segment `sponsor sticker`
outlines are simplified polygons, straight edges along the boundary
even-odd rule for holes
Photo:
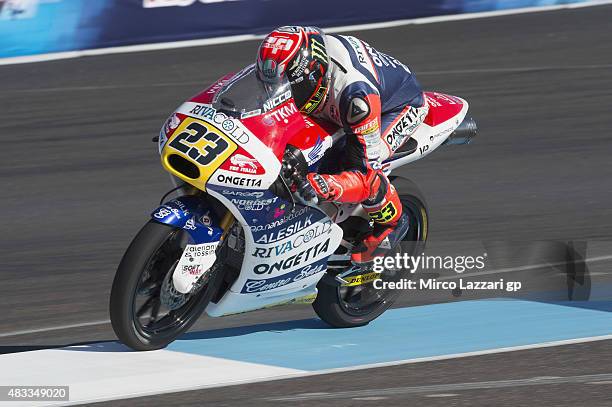
[[[260,211],[266,209],[270,205],[274,203],[278,200],[278,196],[273,198],[265,199],[240,199],[232,198],[231,200],[234,205],[240,210],[251,211]]]
[[[266,101],[263,106],[264,107],[264,111],[267,112],[271,110],[280,105],[291,98],[292,96],[291,90],[289,90],[274,98],[272,98]]]
[[[297,106],[293,103],[289,103],[267,114],[263,119],[264,124],[268,124],[271,118],[272,119],[277,122],[287,123],[290,116],[297,113]]]
[[[280,51],[289,51],[294,44],[294,40],[291,38],[283,36],[268,36],[262,45],[263,48],[272,50],[271,52],[273,55],[278,53]]]
[[[428,108],[423,108],[409,107],[407,111],[393,126],[390,132],[385,136],[385,140],[390,147],[392,151],[397,150],[414,132],[424,119],[428,112]]]
[[[381,273],[375,272],[370,273],[357,275],[343,278],[346,282],[341,286],[355,286],[360,285],[367,284],[372,282],[380,277]]]
[[[367,117],[370,113],[370,108],[368,103],[363,98],[359,97],[354,97],[350,102],[347,112],[347,122],[352,125],[358,123]]]
[[[378,132],[379,131],[380,127],[378,123],[378,120],[376,118],[354,129],[354,132],[360,134],[367,135]]]
[[[290,236],[304,229],[312,224],[312,215],[309,215],[304,218],[299,219],[295,222],[275,231],[263,235],[255,241],[262,244],[272,243]],[[254,232],[273,229],[286,223],[300,216],[308,210],[308,208],[303,208],[299,210],[273,222],[269,223],[265,225],[251,226],[251,230]]]
[[[328,238],[325,242],[321,242],[299,253],[279,260],[273,263],[262,263],[255,266],[253,271],[257,274],[271,274],[275,272],[280,272],[288,270],[307,262],[310,260],[315,258],[321,254],[326,252],[329,248],[330,239]]]
[[[229,170],[231,171],[250,174],[257,174],[261,168],[259,162],[254,158],[250,158],[242,154],[234,154],[230,159],[230,163]]]
[[[216,176],[216,180],[218,183],[232,186],[249,187],[260,187],[262,182],[261,179],[250,178],[230,175],[219,174]]]
[[[246,144],[250,139],[250,137],[240,122],[235,120],[224,113],[218,111],[210,105],[204,104],[194,104],[188,101],[187,105],[189,106],[186,110],[187,114],[198,117],[222,130],[235,141],[241,144]]]
[[[273,243],[272,245],[260,246],[255,247],[252,254],[254,257],[265,258],[269,258],[284,255],[312,241],[325,234],[329,234],[332,229],[332,222],[328,220],[324,222],[314,224],[311,228],[299,232],[282,240],[271,240],[276,237],[281,236],[285,236],[285,231],[281,230],[278,234],[265,235],[258,239],[257,243],[270,239],[269,243]]]
[[[308,265],[293,272],[273,278],[265,279],[248,279],[241,291],[241,293],[257,293],[279,288],[292,283],[297,282],[306,278],[322,272],[326,270],[325,264],[320,264],[318,265]]]
[[[206,243],[194,245],[187,245],[180,259],[172,276],[174,285],[177,290],[182,293],[186,293],[190,291],[194,284],[207,271],[212,267],[216,259],[216,249],[219,242]]]
[[[224,190],[223,189],[222,194],[227,195],[239,196],[244,197],[248,197],[261,198],[264,194],[264,192],[260,191],[251,191],[229,190]]]
[[[331,136],[327,136],[323,139],[319,136],[318,136],[314,146],[309,149],[304,150],[303,152],[307,160],[307,163],[309,166],[318,161],[322,158],[327,150],[332,147],[333,143],[333,139]]]

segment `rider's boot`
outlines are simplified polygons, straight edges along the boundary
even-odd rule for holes
[[[385,180],[382,184],[378,192],[376,197],[371,200],[365,201],[362,205],[369,216],[374,222],[373,230],[358,244],[353,248],[353,252],[351,258],[352,263],[356,265],[365,265],[372,262],[374,258],[384,256],[401,241],[408,231],[409,227],[408,217],[402,210],[402,205],[396,190],[391,183]]]

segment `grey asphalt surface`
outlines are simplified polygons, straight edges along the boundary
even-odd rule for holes
[[[255,59],[256,41],[225,45],[95,57],[24,65],[0,66],[0,131],[4,142],[0,154],[0,177],[2,181],[0,302],[4,317],[0,320],[0,353],[81,342],[115,339],[107,315],[108,296],[115,268],[128,244],[170,184],[160,165],[154,143],[150,143],[168,114],[186,98],[230,70],[241,68]],[[612,137],[612,51],[612,6],[598,7],[356,32],[358,36],[410,65],[425,88],[455,94],[468,100],[481,132],[473,145],[441,149],[398,173],[416,181],[427,198],[431,217],[430,240],[458,248],[465,241],[599,240],[596,256],[612,254],[612,204]],[[356,389],[523,378],[538,375],[577,375],[609,373],[611,346],[609,341],[525,352],[441,362],[378,370],[373,374],[358,372],[265,385],[282,390],[258,394],[259,403],[273,403],[264,397],[311,391],[340,391]],[[428,398],[425,404],[486,405],[496,393],[504,395],[497,404],[530,405],[569,405],[575,396],[581,405],[610,405],[610,385],[563,384],[532,387],[527,393],[518,387],[501,390],[470,390],[458,398]],[[311,308],[292,306],[218,319],[202,318],[194,329],[216,328],[312,317]],[[164,396],[164,405],[183,405],[216,396],[217,404],[243,403],[254,387],[245,386]],[[14,332],[85,323],[93,325],[18,335]],[[401,405],[410,401],[405,394],[385,399],[384,404]],[[157,399],[124,401],[121,405],[152,405]],[[602,274],[609,272],[609,262],[597,264]],[[309,405],[327,404],[329,400],[308,400]]]

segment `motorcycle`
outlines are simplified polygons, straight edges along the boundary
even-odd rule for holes
[[[368,324],[390,307],[398,296],[399,290],[377,289],[374,283],[377,279],[393,281],[402,278],[407,270],[389,269],[374,271],[372,267],[357,267],[350,263],[350,251],[373,226],[360,204],[306,201],[300,192],[308,172],[332,168],[342,146],[343,132],[331,125],[303,115],[296,109],[288,81],[272,85],[259,81],[252,65],[235,74],[228,74],[180,106],[166,121],[157,139],[162,166],[171,174],[177,185],[164,196],[149,220],[131,242],[120,263],[113,282],[110,299],[110,313],[113,329],[120,340],[135,351],[164,348],[192,326],[203,312],[216,317],[291,303],[310,303],[321,319],[333,327],[352,327]],[[424,157],[442,145],[468,143],[476,133],[475,121],[467,116],[468,103],[461,98],[434,92],[425,93],[430,108],[424,122],[407,141],[397,142],[412,119],[409,114],[397,123],[387,142],[398,146],[381,165],[387,176],[395,169]],[[389,249],[389,256],[420,251],[427,238],[428,214],[424,199],[414,184],[403,178],[390,176],[409,219],[408,231],[402,242]],[[178,197],[164,201],[170,193],[176,193]]]

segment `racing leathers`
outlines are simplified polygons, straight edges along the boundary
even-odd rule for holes
[[[352,257],[354,263],[366,263],[383,254],[391,241],[401,239],[408,229],[407,216],[402,213],[402,206],[397,192],[382,170],[381,163],[408,140],[428,114],[428,105],[419,84],[409,68],[396,59],[376,50],[366,43],[352,36],[325,35],[326,48],[329,59],[330,81],[326,99],[311,115],[334,123],[343,128],[346,135],[343,157],[336,170],[328,173],[309,173],[308,179],[316,193],[323,199],[344,203],[362,203],[363,207],[375,224],[373,232],[364,238],[362,244],[355,248]]]

